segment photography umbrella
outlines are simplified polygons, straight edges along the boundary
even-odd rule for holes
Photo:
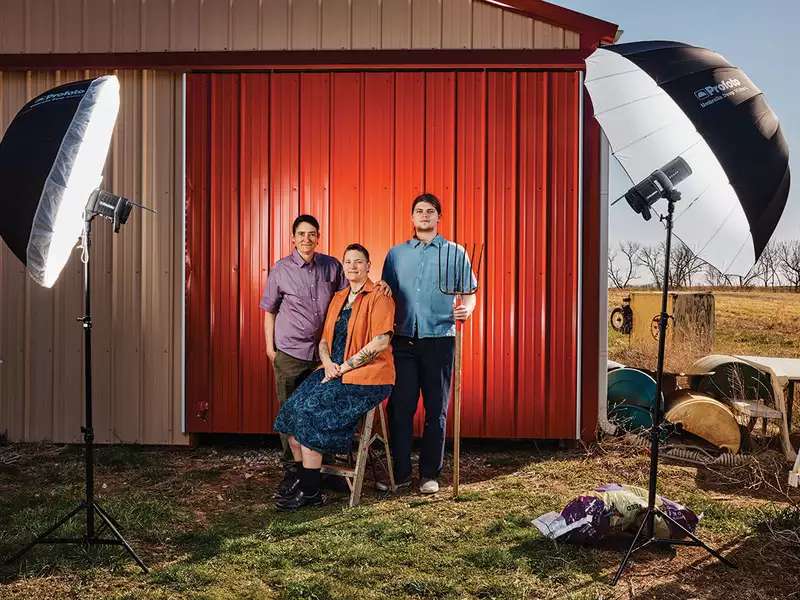
[[[587,58],[585,86],[591,97],[595,116],[609,141],[612,152],[633,183],[646,179],[653,171],[677,157],[682,157],[693,172],[679,187],[684,201],[675,209],[674,234],[701,258],[724,274],[746,275],[770,239],[786,204],[789,188],[788,148],[777,118],[759,89],[742,70],[729,64],[723,56],[710,50],[670,41],[645,41],[601,47]]]
[[[10,249],[26,266],[31,277],[42,286],[51,287],[56,281],[81,233],[84,219],[83,211],[91,194],[99,185],[119,106],[119,83],[115,76],[107,76],[90,80],[74,82],[50,90],[29,101],[13,119],[0,143],[0,180],[4,184],[0,202],[4,216],[0,223],[0,234]]]
[[[585,85],[591,98],[595,116],[607,138],[616,159],[635,185],[624,196],[631,208],[649,221],[653,205],[661,199],[667,200],[667,214],[659,217],[666,229],[655,398],[651,405],[650,464],[647,508],[640,527],[612,581],[617,583],[633,553],[652,545],[684,545],[701,547],[729,566],[735,566],[655,506],[660,427],[663,410],[662,380],[664,367],[670,254],[673,233],[698,256],[724,274],[746,275],[758,259],[772,235],[784,209],[789,189],[788,148],[776,117],[759,90],[746,74],[713,51],[676,42],[655,41],[603,46],[587,58]],[[658,539],[654,530],[656,515],[678,527],[689,540]]]
[[[0,199],[3,217],[0,221],[0,235],[13,253],[24,263],[31,278],[44,287],[53,286],[80,238],[82,251],[84,294],[84,314],[78,318],[84,333],[84,369],[85,425],[82,429],[85,448],[85,498],[51,527],[6,561],[12,563],[38,544],[122,545],[145,572],[147,568],[120,533],[117,523],[95,500],[92,410],[90,281],[89,276],[89,257],[91,222],[97,215],[113,220],[115,233],[129,216],[133,203],[126,199],[98,190],[119,107],[119,84],[116,76],[104,76],[94,79],[69,83],[43,93],[23,106],[8,127],[0,144],[0,179],[3,183]],[[85,516],[84,530],[80,537],[51,537],[58,529],[76,516]],[[107,528],[112,536],[102,537],[103,528]],[[101,522],[95,528],[95,516]]]

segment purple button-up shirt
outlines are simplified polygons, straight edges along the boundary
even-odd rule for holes
[[[328,305],[333,295],[347,284],[341,264],[336,258],[316,252],[311,261],[306,263],[295,248],[292,254],[279,260],[270,271],[260,303],[262,309],[276,315],[275,324],[275,344],[278,350],[301,360],[314,361],[318,358],[317,347],[320,339]]]

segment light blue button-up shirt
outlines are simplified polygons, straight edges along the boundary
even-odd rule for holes
[[[446,337],[455,335],[455,323],[453,312],[455,296],[445,292],[455,293],[469,291],[476,287],[477,282],[464,248],[438,235],[428,244],[415,238],[391,248],[384,262],[382,278],[391,288],[396,305],[395,318],[395,335],[411,337]]]

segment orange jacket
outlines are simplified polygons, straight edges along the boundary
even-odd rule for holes
[[[347,336],[344,358],[345,361],[357,353],[377,335],[393,332],[395,305],[393,299],[376,291],[374,283],[368,279],[353,303],[351,316],[348,323]],[[391,344],[370,363],[342,374],[342,382],[346,384],[375,385],[393,385],[395,381],[395,372]],[[321,338],[327,341],[329,349],[333,347],[333,337],[335,324],[346,301],[351,287],[347,286],[335,294],[329,304]]]

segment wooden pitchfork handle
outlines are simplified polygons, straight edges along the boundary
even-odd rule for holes
[[[461,412],[461,374],[462,352],[462,338],[463,322],[456,321],[456,328],[454,350],[454,387],[454,408],[455,412],[454,417],[454,456],[453,479],[453,498],[458,497],[459,491],[460,467],[460,434]]]

